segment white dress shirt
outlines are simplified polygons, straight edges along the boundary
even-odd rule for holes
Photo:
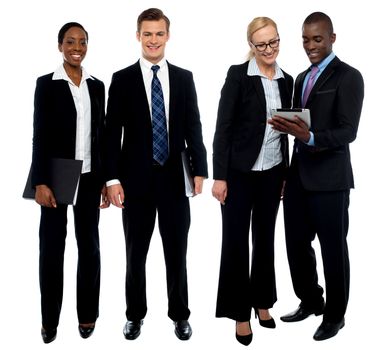
[[[75,159],[83,161],[82,168],[82,173],[86,173],[91,171],[91,107],[89,91],[86,80],[89,78],[94,79],[82,67],[82,76],[80,86],[75,85],[68,76],[62,64],[53,74],[53,80],[63,80],[67,81],[73,98],[77,114],[76,135],[75,155]]]

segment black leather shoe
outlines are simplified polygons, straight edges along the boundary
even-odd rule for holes
[[[247,346],[252,342],[253,334],[251,333],[247,335],[240,335],[236,332],[235,336],[236,336],[237,341],[241,344]],[[250,329],[251,331],[251,325],[249,322]]]
[[[280,317],[281,320],[285,322],[295,322],[300,321],[305,319],[309,316],[313,314],[316,316],[322,315],[324,310],[324,304],[319,307],[315,308],[307,308],[301,305],[299,305],[298,309],[286,315]]]
[[[124,335],[126,339],[131,340],[135,340],[140,335],[141,331],[141,327],[143,324],[143,320],[139,320],[141,321],[127,321],[124,327],[123,332]]]
[[[93,326],[84,327],[86,326],[79,325],[78,328],[80,336],[85,339],[90,337],[93,333],[95,328],[94,324]]]
[[[192,333],[192,329],[188,321],[186,320],[182,320],[178,321],[175,321],[174,323],[175,329],[175,333],[179,340],[187,340],[191,337]]]
[[[344,318],[339,322],[333,322],[323,321],[316,331],[313,337],[314,339],[318,341],[327,339],[333,337],[337,334],[339,330],[343,328],[345,324],[345,322]]]
[[[57,333],[57,329],[47,329],[47,330],[42,327],[41,330],[41,334],[43,342],[47,344],[55,340],[56,338]]]

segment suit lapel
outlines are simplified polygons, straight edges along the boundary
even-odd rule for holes
[[[169,132],[174,129],[175,121],[176,115],[175,117],[175,112],[177,109],[175,105],[178,101],[178,85],[179,87],[178,80],[179,78],[177,70],[171,65],[167,62],[168,66],[169,82],[169,101],[165,101],[165,103],[169,103]]]
[[[249,82],[250,80],[254,87],[261,106],[266,106],[266,103],[264,90],[260,76],[248,76]]]
[[[146,103],[147,104],[148,104],[145,86],[143,78],[142,71],[140,63],[140,60],[138,60],[131,68],[133,71],[131,78],[135,80],[136,84],[133,84],[133,82],[131,82],[131,85],[135,85],[139,87],[142,86],[143,88],[144,89],[139,88],[139,91],[142,91],[142,94]]]
[[[250,76],[249,79],[252,83],[253,84],[258,98],[260,103],[263,106],[267,106],[266,102],[264,89],[262,84],[261,77],[257,76]],[[291,101],[287,99],[289,98],[287,97],[292,95],[288,93],[286,84],[286,80],[284,78],[280,79],[277,79],[277,81],[279,88],[281,100],[281,105],[286,107],[290,107]]]
[[[333,74],[340,61],[336,56],[328,65],[321,75],[320,75],[315,84],[313,90],[314,93],[321,88],[321,87]]]
[[[308,68],[307,70],[303,72],[300,74],[299,75],[296,80],[295,87],[293,102],[293,107],[296,108],[301,108],[302,104],[302,94],[303,84],[306,76],[309,70]]]
[[[144,114],[147,118],[147,122],[151,128],[153,123],[151,123],[152,117],[148,99],[147,97],[145,83],[143,79],[142,71],[139,59],[133,66],[131,66],[132,70],[130,78],[130,84],[129,89],[136,97],[135,101],[138,107],[138,111],[140,111],[142,116]]]
[[[286,83],[286,79],[284,78],[280,78],[282,79],[277,79],[277,81],[279,89],[281,101],[281,106],[284,107],[289,108],[291,104],[291,98],[292,94],[289,92]]]
[[[317,79],[308,98],[307,103],[308,104],[313,99],[316,94],[327,80],[334,74],[335,70],[338,65],[340,61],[336,56],[327,66]]]
[[[72,123],[76,123],[77,117],[77,112],[71,90],[67,81],[60,79],[62,80],[53,80],[57,96],[61,96],[59,97],[64,100],[63,101],[64,109],[66,109],[66,113],[65,114],[69,119]]]
[[[97,96],[95,88],[95,84],[93,80],[91,79],[87,79],[87,84],[89,92],[91,107],[91,115],[92,117],[96,115],[97,107],[98,109],[97,102]]]

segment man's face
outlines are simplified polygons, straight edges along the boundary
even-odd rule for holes
[[[330,33],[330,29],[325,21],[315,22],[317,23],[307,24],[303,25],[303,31],[302,35],[303,41],[303,47],[309,59],[312,64],[318,64],[329,55],[332,51],[332,44],[336,41],[336,36],[334,33]]]
[[[165,20],[162,19],[158,21],[143,21],[141,24],[140,30],[137,34],[137,38],[140,42],[142,47],[142,56],[147,60],[155,64],[159,62],[164,56],[164,54],[166,43],[169,39],[169,33],[167,29]]]

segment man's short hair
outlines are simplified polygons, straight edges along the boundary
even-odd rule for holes
[[[167,32],[169,32],[170,22],[170,21],[167,16],[163,13],[163,11],[157,8],[149,8],[141,13],[138,18],[137,23],[137,31],[140,32],[142,22],[145,21],[158,21],[162,19],[165,20],[166,24]]]
[[[303,26],[309,24],[317,23],[318,22],[325,22],[329,30],[329,34],[333,34],[333,26],[331,18],[329,16],[322,12],[313,12],[306,18],[303,24]]]

